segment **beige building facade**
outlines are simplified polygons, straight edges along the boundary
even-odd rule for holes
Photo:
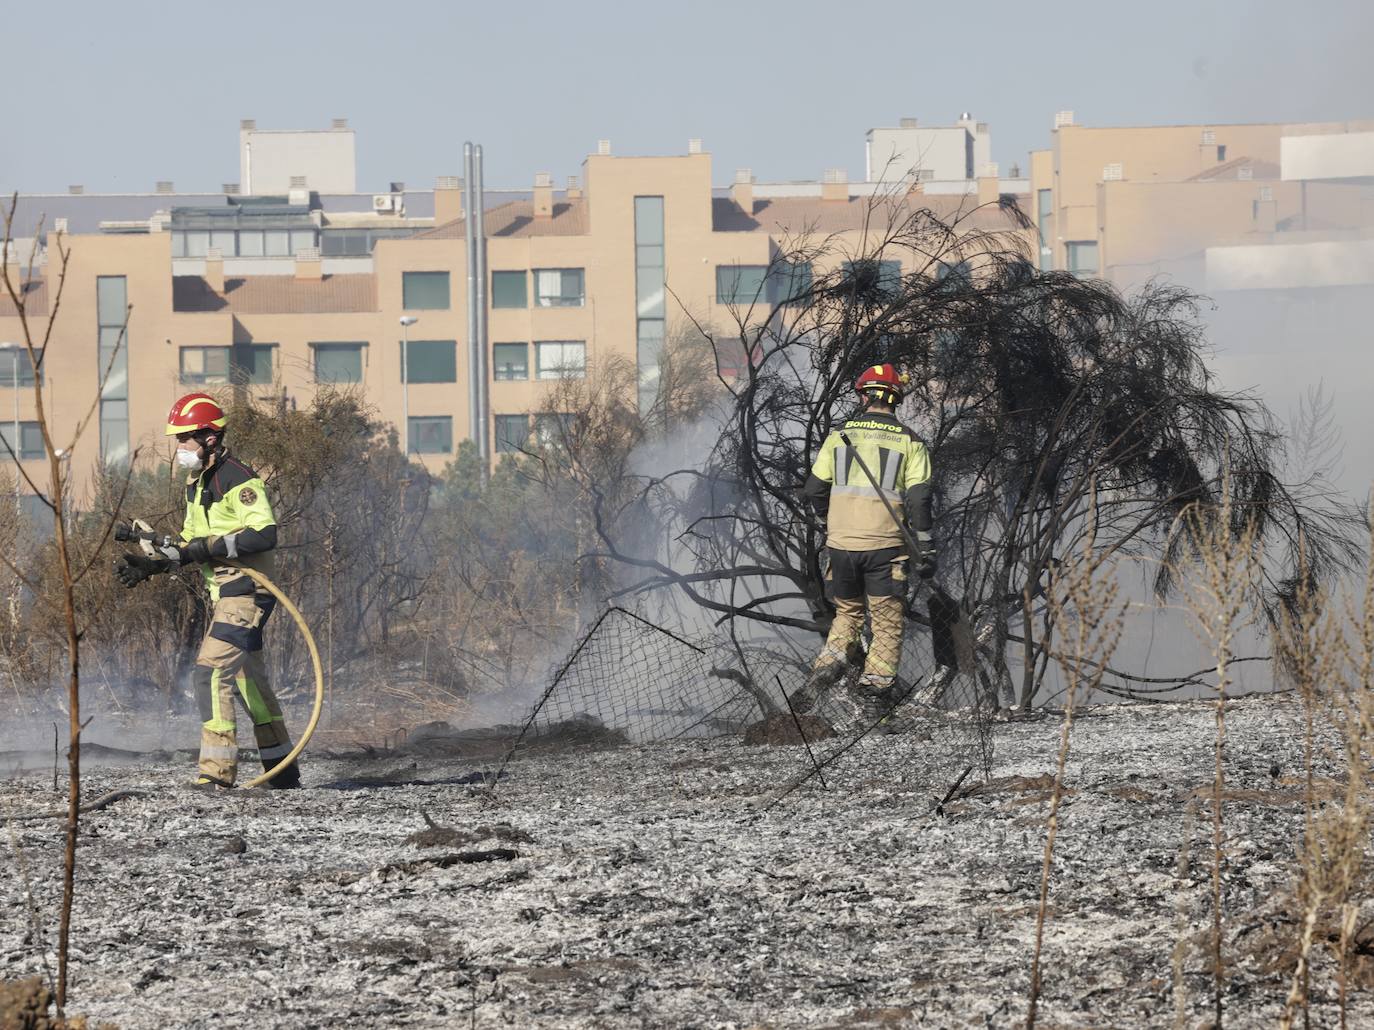
[[[323,259],[318,247],[303,246],[287,257],[243,253],[248,212],[236,217],[237,237],[178,238],[177,215],[150,218],[147,231],[74,234],[62,239],[70,253],[60,307],[43,367],[44,395],[63,446],[99,391],[103,368],[112,367],[91,427],[76,444],[70,460],[79,485],[101,464],[168,455],[164,417],[175,397],[198,388],[225,394],[237,383],[256,394],[303,406],[323,384],[356,387],[432,472],[440,470],[468,435],[467,268],[462,184],[443,179],[434,193],[434,217],[408,238],[378,238],[367,257]],[[825,234],[834,263],[864,252],[874,196],[836,176],[795,196],[755,196],[752,177],[740,174],[730,189],[714,188],[711,157],[694,146],[684,155],[660,157],[589,156],[576,180],[555,191],[547,174],[516,200],[489,196],[485,209],[490,419],[484,430],[494,457],[520,448],[548,411],[547,395],[562,377],[593,375],[602,359],[621,356],[636,363],[649,390],[665,337],[694,322],[728,331],[741,304],[747,306],[781,247],[804,231]],[[971,195],[906,199],[951,214],[991,201],[967,225],[1018,232],[997,205],[998,183],[988,179]],[[19,442],[27,467],[45,479],[33,437],[31,391],[25,388],[26,363],[8,364],[0,353],[0,394],[18,377]],[[30,325],[40,328],[53,308],[60,264],[50,236],[47,263],[26,293]],[[0,302],[0,342],[23,340],[11,302]],[[1,398],[0,434],[13,432]],[[128,308],[127,339],[114,348]],[[723,359],[724,376],[738,371]]]
[[[1231,277],[1217,275],[1218,248],[1350,242],[1368,237],[1374,224],[1374,122],[1100,128],[1074,124],[1071,112],[1059,113],[1049,149],[1032,153],[1030,190],[1040,237],[1040,267],[1105,278],[1126,289],[1163,273],[1205,290],[1236,288]]]
[[[88,410],[107,365],[111,370],[91,424],[70,457],[78,484],[104,463],[167,454],[162,421],[172,399],[195,388],[227,393],[235,385],[289,404],[306,404],[323,383],[356,388],[426,467],[439,471],[469,435],[467,231],[462,182],[446,177],[424,192],[393,182],[387,194],[335,196],[310,188],[340,175],[339,190],[353,187],[352,134],[342,123],[318,133],[338,154],[315,148],[277,155],[274,173],[291,187],[282,196],[188,195],[100,198],[80,194],[29,199],[28,220],[50,203],[78,228],[61,237],[70,254],[58,317],[43,365],[43,388],[63,447]],[[825,236],[831,263],[864,252],[874,204],[890,203],[891,183],[849,182],[841,169],[803,183],[757,183],[746,168],[721,188],[710,156],[693,140],[683,155],[615,157],[606,143],[559,189],[542,173],[531,188],[486,191],[485,216],[489,452],[496,456],[518,449],[537,431],[559,378],[593,375],[605,358],[619,357],[638,365],[644,404],[664,341],[697,323],[725,338],[721,372],[727,377],[739,371],[727,341],[741,302],[774,300],[763,273],[801,232]],[[1048,148],[1030,154],[1028,177],[999,178],[990,162],[969,178],[911,178],[899,203],[952,215],[977,210],[970,227],[1016,232],[997,201],[1010,194],[1036,224],[1020,240],[1042,268],[1103,277],[1126,289],[1163,274],[1205,291],[1374,286],[1374,122],[1091,128],[1060,112]],[[40,472],[28,363],[0,347],[0,436],[15,437],[12,401],[17,395],[18,448],[32,471]],[[41,330],[55,302],[60,265],[53,242],[58,219],[46,221],[47,256],[25,288],[31,327]],[[0,343],[23,340],[12,302],[0,297]],[[969,120],[956,162],[964,171],[987,127]],[[246,125],[242,136],[266,158],[269,137]],[[903,125],[889,132],[926,146],[921,125]],[[128,309],[127,339],[115,348]]]

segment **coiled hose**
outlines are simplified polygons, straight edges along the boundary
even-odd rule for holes
[[[244,789],[261,786],[265,784],[293,763],[302,752],[317,726],[322,713],[325,694],[325,683],[321,660],[316,643],[305,619],[296,606],[284,592],[265,574],[238,562],[217,560],[215,564],[225,564],[237,567],[275,597],[297,625],[306,643],[311,659],[315,683],[314,700],[310,717],[305,728],[296,744],[286,756],[269,770],[245,784]]]
[[[228,560],[216,560],[217,565],[228,565],[238,568],[274,596],[295,622],[305,640],[311,659],[315,683],[314,700],[310,717],[305,728],[296,744],[286,756],[269,770],[243,785],[244,789],[263,786],[297,760],[316,729],[322,713],[325,691],[325,684],[321,660],[316,643],[305,619],[294,603],[268,576],[239,562]],[[98,810],[123,798],[143,796],[139,791],[113,791],[81,806],[79,811],[83,813]],[[0,816],[0,823],[19,822],[47,818],[66,818],[69,814],[65,808],[45,812]]]

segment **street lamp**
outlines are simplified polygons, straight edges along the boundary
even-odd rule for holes
[[[20,436],[18,378],[19,346],[11,341],[2,341],[0,345],[0,351],[4,351],[11,359],[12,372],[13,424],[11,447],[16,465],[15,472],[15,501],[16,511],[20,510],[20,473],[19,462],[22,452]]]
[[[403,430],[402,434],[403,454],[408,462],[409,451],[408,398],[408,328],[418,322],[418,317],[411,315],[400,316],[399,320],[403,333],[403,342],[401,358],[402,400],[402,414]]]

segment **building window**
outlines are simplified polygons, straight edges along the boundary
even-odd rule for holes
[[[290,253],[294,255],[303,249],[317,248],[317,238],[314,230],[291,230],[290,235]]]
[[[569,378],[584,378],[586,373],[586,362],[585,341],[542,341],[535,343],[537,372],[537,378],[543,380]]]
[[[522,271],[492,271],[492,290],[491,303],[493,308],[528,308],[526,272]]]
[[[403,309],[408,310],[447,310],[450,306],[450,291],[449,272],[403,272]]]
[[[238,237],[239,256],[246,257],[259,257],[264,256],[264,240],[262,231],[253,231],[239,230]]]
[[[718,338],[714,345],[718,373],[722,378],[736,379],[743,375],[749,366],[758,364],[761,352],[760,347],[756,344],[751,350],[747,350],[743,340],[739,338]]]
[[[364,343],[312,343],[314,363],[314,375],[316,383],[358,383],[362,381],[363,355]]]
[[[1099,273],[1098,258],[1098,245],[1096,241],[1070,241],[1065,243],[1068,272],[1080,277],[1090,277],[1095,276]]]
[[[1052,189],[1042,189],[1037,191],[1037,222],[1039,234],[1039,245],[1040,271],[1049,271],[1053,269],[1053,250],[1051,240]]]
[[[535,306],[546,307],[583,307],[585,296],[584,269],[580,268],[565,268],[563,269],[538,269],[534,271],[535,283]]]
[[[407,383],[456,383],[456,341],[448,340],[433,341],[425,340],[412,340],[409,344],[404,356],[403,377]]]
[[[183,384],[196,385],[222,385],[229,383],[230,348],[226,346],[203,347],[197,346],[185,346],[180,348],[180,379]]]
[[[634,202],[635,229],[637,398],[640,412],[650,411],[657,394],[660,362],[666,334],[665,273],[665,209],[663,196],[636,196]]]
[[[441,454],[452,453],[452,416],[411,416],[408,421],[408,440],[410,453],[421,454]]]
[[[767,270],[767,266],[749,265],[721,265],[716,267],[716,302],[722,304],[752,304],[763,296],[763,288]]]
[[[493,376],[496,381],[529,380],[528,360],[528,344],[523,343],[498,343],[493,345]]]
[[[270,384],[273,380],[272,357],[275,344],[235,344],[231,351],[231,379],[238,385],[255,385]]]
[[[127,462],[130,454],[129,435],[128,341],[127,334],[128,307],[126,276],[98,276],[97,282],[98,354],[97,375],[101,377],[100,409],[99,413],[101,460],[106,465]]]
[[[0,349],[0,388],[10,388],[16,385],[23,387],[34,385],[35,372],[32,360],[25,346],[20,344],[10,347]],[[41,377],[41,350],[40,352],[40,379]]]
[[[528,415],[499,415],[494,415],[495,429],[495,453],[520,453],[526,446],[530,433],[530,421]]]
[[[1227,146],[1223,144],[1217,146],[1217,159],[1218,163],[1226,162]]]
[[[533,437],[540,446],[547,447],[566,443],[574,428],[574,414],[562,412],[544,412],[536,415],[533,424]]]
[[[413,228],[383,228],[379,229],[325,229],[320,236],[321,257],[364,257],[372,253],[378,241],[386,239],[399,239],[415,235],[417,230]]]
[[[21,460],[33,460],[42,458],[46,455],[39,423],[35,421],[24,421],[19,423],[19,444],[18,455]],[[3,442],[6,458],[15,451],[14,431],[14,422],[4,421],[0,426],[0,438]]]
[[[209,246],[209,232],[204,230],[188,231],[184,234],[185,238],[184,257],[205,257]]]
[[[808,262],[795,262],[779,261],[770,268],[767,283],[767,298],[770,304],[791,304],[803,301],[812,288],[813,274],[812,265]]]
[[[328,230],[322,233],[321,242],[321,257],[340,257],[367,256],[371,251],[370,233],[366,230],[348,229],[346,230]]]
[[[901,267],[899,261],[887,260],[861,259],[857,261],[847,261],[842,264],[844,276],[854,287],[863,292],[876,291],[891,295],[901,291]]]
[[[266,230],[264,234],[264,255],[270,257],[283,257],[289,254],[289,233],[284,230]]]

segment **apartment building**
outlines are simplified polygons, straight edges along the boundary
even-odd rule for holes
[[[1208,291],[1242,288],[1236,262],[1290,270],[1268,278],[1270,286],[1311,286],[1374,283],[1369,262],[1357,240],[1368,238],[1374,225],[1374,122],[1231,125],[1191,125],[1111,128],[1079,126],[1068,111],[1057,114],[1050,148],[1032,153],[1030,185],[1039,233],[1041,267],[1103,277],[1127,289],[1161,273]],[[1294,245],[1335,244],[1335,252],[1292,251]]]
[[[135,455],[165,455],[164,416],[171,399],[191,389],[239,387],[304,405],[322,384],[355,384],[427,467],[438,471],[453,456],[469,425],[466,217],[460,181],[440,178],[422,219],[394,210],[348,211],[347,228],[310,187],[308,174],[280,197],[223,193],[197,205],[164,204],[144,218],[101,219],[101,231],[71,233],[61,306],[43,368],[43,388],[56,426],[69,433],[97,394],[102,369],[112,368],[97,409],[98,427],[79,442],[71,458],[78,482],[100,463],[123,462]],[[483,430],[494,456],[518,449],[537,428],[550,389],[560,377],[593,375],[600,359],[614,355],[634,361],[649,393],[664,340],[690,322],[728,328],[735,304],[773,294],[764,274],[788,239],[808,230],[831,237],[834,262],[861,252],[875,192],[833,170],[818,183],[760,186],[743,169],[729,188],[714,187],[711,159],[696,140],[675,157],[616,157],[604,141],[562,189],[541,173],[528,191],[488,191],[484,201],[489,419]],[[0,347],[0,391],[17,395],[18,449],[26,463],[40,458],[27,362]],[[49,236],[47,261],[25,289],[30,321],[42,321],[55,304],[59,265]],[[985,177],[950,195],[920,196],[916,202],[950,215],[998,198],[999,180]],[[1014,223],[993,202],[968,221],[977,228],[1014,231]],[[21,339],[13,304],[0,300],[0,343]],[[353,253],[328,252],[329,232],[368,233]],[[794,281],[829,269],[790,268]],[[13,436],[13,423],[0,419],[0,433]],[[128,309],[127,339],[116,348]]]

